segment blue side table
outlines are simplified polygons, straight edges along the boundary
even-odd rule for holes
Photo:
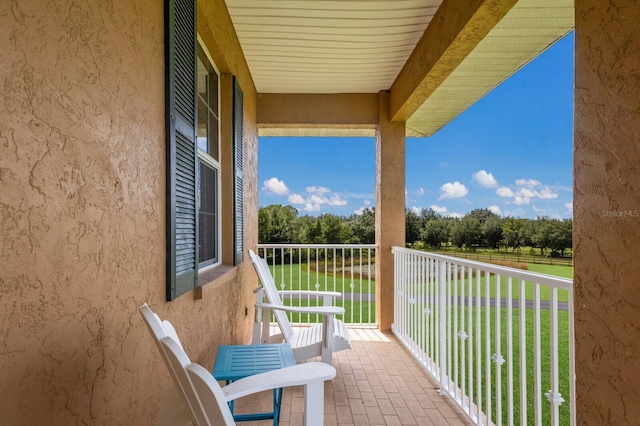
[[[296,365],[295,358],[289,343],[282,344],[236,345],[220,346],[212,373],[215,379],[228,383],[248,376]],[[267,413],[246,414],[234,415],[234,420],[238,422],[274,419],[274,426],[277,426],[278,422],[282,397],[282,389],[273,389],[274,405],[273,412]],[[232,401],[230,407],[232,414],[234,409]]]

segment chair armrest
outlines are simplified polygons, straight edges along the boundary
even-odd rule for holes
[[[268,390],[285,387],[304,385],[316,382],[321,382],[332,379],[336,376],[336,372],[335,368],[326,364],[318,362],[310,362],[267,372],[247,377],[236,381],[222,388],[224,394],[226,398],[227,402],[237,399],[241,397]]]
[[[291,295],[308,295],[323,296],[340,297],[343,295],[339,292],[325,291],[316,291],[296,290],[279,290],[278,293],[284,295],[284,294]]]
[[[285,311],[285,312],[302,313],[316,314],[325,315],[342,315],[345,313],[345,309],[343,307],[329,306],[315,306],[305,307],[293,306],[277,305],[265,303],[257,303],[254,305],[258,308],[262,308]]]

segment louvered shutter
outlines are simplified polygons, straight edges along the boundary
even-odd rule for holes
[[[197,196],[198,180],[196,138],[197,97],[196,90],[196,6],[194,0],[165,0],[165,92],[166,96],[167,198],[167,300],[172,300],[197,286],[198,232],[198,219]]]
[[[235,166],[234,178],[234,264],[237,265],[241,263],[243,259],[244,242],[243,223],[243,93],[236,78],[234,77],[233,116],[234,121],[233,130],[234,156],[234,168]]]

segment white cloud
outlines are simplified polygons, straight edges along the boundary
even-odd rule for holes
[[[533,204],[532,209],[535,213],[543,213],[547,210],[540,208],[539,208],[534,205]]]
[[[501,209],[496,205],[492,205],[488,207],[488,210],[492,212],[497,215],[502,215]]]
[[[425,192],[424,188],[420,187],[417,192],[418,197],[419,196],[423,196],[425,193]]]
[[[457,181],[446,183],[440,187],[442,193],[439,199],[456,198],[460,198],[466,196],[468,193],[468,189],[464,185]]]
[[[371,201],[367,199],[365,200],[363,201],[365,202],[363,202],[365,206],[369,206],[371,203]]]
[[[527,198],[535,197],[539,194],[537,193],[539,192],[531,190],[527,188],[521,188],[516,191],[516,196],[524,197]]]
[[[522,178],[524,179],[518,179],[515,181],[516,185],[521,186],[525,186],[530,188],[541,185],[541,182],[537,180],[533,179],[526,179]]]
[[[432,209],[435,212],[439,214],[443,214],[447,213],[448,209],[446,207],[442,206],[434,205],[432,205],[428,208]]]
[[[411,209],[412,212],[418,215],[421,213],[422,209],[416,206],[412,206]]]
[[[307,203],[306,205],[305,203],[305,208],[302,210],[309,212],[315,212],[320,210],[320,205],[318,204]]]
[[[485,170],[481,170],[472,174],[473,180],[482,186],[488,188],[494,188],[498,186],[498,182],[491,173],[489,173]]]
[[[347,200],[343,199],[337,194],[333,194],[328,200],[327,204],[331,206],[343,206],[347,204]]]
[[[326,197],[322,197],[314,194],[307,198],[307,202],[320,205],[321,204],[328,204],[328,201]]]
[[[305,188],[306,192],[314,194],[321,195],[329,193],[331,193],[330,189],[326,187],[322,187],[310,186]]]
[[[539,193],[539,198],[544,199],[554,199],[558,198],[558,194],[553,192],[549,187],[545,186]]]
[[[362,215],[366,207],[364,206],[361,207],[353,212],[354,214],[359,216]]]
[[[301,195],[297,194],[293,194],[288,197],[288,201],[293,204],[305,204],[306,201],[305,200]]]
[[[569,202],[569,203],[564,204],[565,207],[572,215],[573,211],[573,202]]]
[[[284,181],[280,180],[276,177],[273,177],[263,182],[262,190],[268,191],[277,195],[286,195],[290,192]]]
[[[288,197],[288,201],[293,204],[304,204],[304,208],[300,209],[307,212],[315,212],[319,211],[322,205],[334,206],[344,206],[348,204],[348,201],[336,193],[332,193],[330,189],[326,187],[322,187],[311,186],[306,188],[307,194],[306,198],[299,194],[293,194]],[[365,204],[369,204],[369,201],[365,199]]]
[[[515,195],[511,189],[507,187],[501,187],[496,190],[496,194],[501,197],[512,197]]]
[[[513,197],[513,201],[506,203],[508,204],[523,205],[529,205],[532,199],[540,199],[544,200],[549,199],[554,199],[558,198],[558,193],[555,193],[550,187],[546,185],[540,189],[536,189],[534,188],[543,185],[540,181],[533,179],[517,179],[515,182],[518,187],[514,190],[508,187],[501,187],[496,190],[496,194],[501,197]],[[535,212],[536,207],[534,207]]]

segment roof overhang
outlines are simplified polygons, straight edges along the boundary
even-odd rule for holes
[[[390,90],[392,120],[406,122],[407,136],[430,136],[572,29],[574,25],[573,0],[433,0],[295,1],[225,0],[258,92],[258,123],[260,136],[373,136],[376,124],[369,123],[371,112],[378,110],[378,92]],[[348,115],[368,122],[345,123],[344,102],[358,99],[365,112]],[[273,109],[273,105],[295,105],[295,107]],[[310,102],[314,95],[322,102]]]

